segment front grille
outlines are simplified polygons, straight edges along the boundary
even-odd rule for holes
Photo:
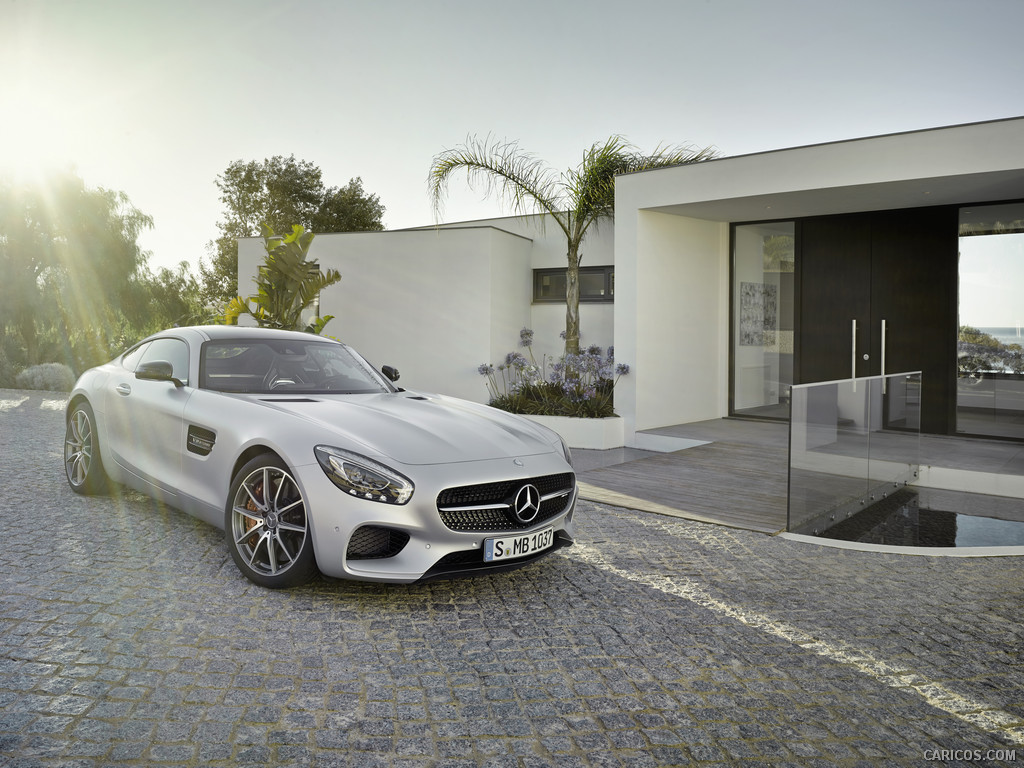
[[[389,528],[376,526],[364,526],[357,529],[350,539],[346,555],[351,560],[378,559],[392,557],[398,554],[408,542],[411,537],[406,532]]]
[[[449,488],[439,494],[437,500],[438,511],[442,521],[451,530],[462,532],[487,532],[520,530],[534,526],[563,512],[571,499],[576,477],[572,472],[539,477]],[[525,523],[515,517],[512,508],[515,497],[521,488],[529,483],[537,488],[542,499],[539,511],[534,518]]]

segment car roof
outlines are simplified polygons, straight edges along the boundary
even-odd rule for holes
[[[184,327],[167,329],[149,338],[153,338],[185,332],[194,332],[207,340],[216,341],[267,339],[301,339],[307,341],[315,339],[329,343],[340,343],[333,339],[315,336],[305,332],[255,327],[231,325],[206,325]]]

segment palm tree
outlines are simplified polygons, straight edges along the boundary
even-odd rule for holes
[[[253,317],[260,326],[320,334],[333,316],[319,317],[319,311],[310,323],[304,323],[302,313],[317,303],[321,290],[341,280],[341,275],[333,269],[322,272],[317,261],[308,259],[308,251],[315,235],[294,224],[292,233],[285,236],[277,235],[264,223],[261,228],[267,254],[265,262],[258,269],[257,294],[246,299],[239,295],[229,303],[225,311],[225,324],[236,325],[240,314],[247,314]]]
[[[465,169],[471,186],[477,181],[482,182],[487,193],[495,192],[512,207],[517,215],[526,216],[532,213],[548,214],[557,224],[567,238],[566,333],[566,353],[579,353],[579,282],[580,246],[590,227],[614,218],[614,178],[619,174],[696,162],[714,158],[718,153],[712,148],[697,149],[688,146],[658,147],[650,154],[643,154],[620,136],[613,136],[603,143],[595,143],[586,151],[580,164],[559,174],[532,155],[521,150],[517,142],[471,137],[461,146],[443,151],[434,158],[428,178],[429,191],[438,221],[449,178],[457,171]]]

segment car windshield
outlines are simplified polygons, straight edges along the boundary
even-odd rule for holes
[[[311,341],[290,339],[211,341],[203,346],[201,366],[201,388],[235,393],[278,394],[292,392],[327,394],[379,393],[392,391],[387,383],[370,365],[351,349],[341,344],[311,338]]]

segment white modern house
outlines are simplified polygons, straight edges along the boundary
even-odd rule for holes
[[[580,308],[584,344],[615,345],[615,357],[633,369],[617,386],[615,398],[626,445],[636,445],[643,430],[733,415],[785,419],[791,385],[908,370],[923,371],[922,432],[1024,439],[1024,394],[1010,368],[995,366],[967,393],[961,380],[958,326],[971,325],[1005,341],[1024,310],[1024,117],[766,152],[622,176],[617,181],[615,222],[593,233],[582,249],[585,299]],[[564,313],[559,272],[565,269],[565,245],[559,229],[534,217],[497,219],[398,231],[317,235],[310,254],[343,275],[340,283],[323,292],[320,312],[337,316],[326,332],[350,342],[378,363],[396,366],[405,385],[486,402],[487,393],[476,367],[500,361],[517,346],[521,327],[535,329],[535,354],[558,355]],[[263,254],[262,239],[250,238],[239,243],[239,289],[246,296]]]
[[[545,227],[541,217],[512,217],[403,230],[316,235],[309,253],[324,268],[338,269],[343,279],[321,293],[320,314],[336,316],[324,332],[353,345],[377,364],[393,365],[401,371],[403,386],[487,402],[485,380],[477,371],[481,363],[500,363],[509,352],[519,350],[520,330],[527,327],[535,331],[534,353],[539,363],[544,355],[557,358],[563,350],[560,334],[565,328],[564,276],[566,255],[564,237],[555,223]],[[583,299],[580,312],[584,343],[610,346],[613,342],[613,228],[610,223],[590,235],[583,247]],[[247,296],[266,253],[262,237],[239,240],[239,288]]]

